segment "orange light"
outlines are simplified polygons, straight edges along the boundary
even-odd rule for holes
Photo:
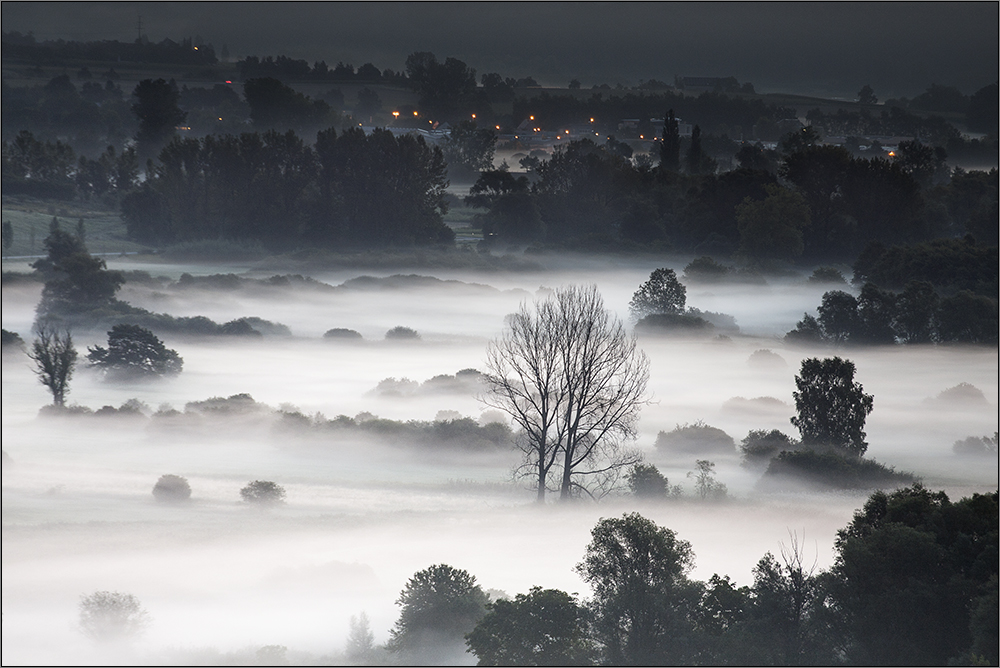
[[[532,115],[530,115],[529,118],[529,120],[535,120],[535,117]]]
[[[195,51],[197,51],[199,47],[195,46],[196,47],[193,47]]]
[[[594,122],[594,118],[590,118],[590,122],[592,123]]]
[[[398,111],[393,111],[392,114],[395,118],[398,118],[400,114],[400,112]]]
[[[224,119],[222,117],[218,117],[218,120],[221,121]]]
[[[499,125],[497,125],[494,127],[498,130],[500,130],[501,129]]]
[[[895,157],[895,152],[893,151],[891,151],[888,153],[889,157]]]
[[[640,139],[644,139],[644,136],[642,135],[640,135]]]
[[[414,111],[413,114],[414,117],[418,116],[418,111]]]
[[[474,119],[476,118],[476,114],[472,113],[474,114],[471,114],[471,118]]]

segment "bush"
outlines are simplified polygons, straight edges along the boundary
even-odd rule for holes
[[[971,384],[966,382],[962,382],[955,386],[947,389],[938,394],[935,398],[927,401],[935,403],[946,404],[961,407],[987,407],[989,403],[984,393],[978,388]]]
[[[415,330],[401,326],[397,326],[387,331],[385,335],[385,340],[420,340],[420,336]]]
[[[683,334],[700,334],[705,335],[714,333],[715,326],[706,319],[698,316],[684,313],[660,313],[645,316],[638,321],[635,326],[636,332],[644,334],[666,334],[670,333]]]
[[[668,479],[660,473],[656,466],[639,463],[633,466],[626,476],[630,490],[636,497],[644,499],[664,499],[669,496],[680,496],[680,486],[670,487]]]
[[[183,477],[171,474],[165,474],[160,477],[153,487],[152,493],[155,499],[160,502],[179,502],[188,500],[191,495],[191,488],[187,480]]]
[[[707,425],[703,422],[699,421],[691,425],[678,425],[670,432],[659,431],[655,444],[658,450],[669,452],[698,454],[713,453],[726,454],[733,453],[735,449],[735,442],[733,438],[720,429]]]
[[[808,281],[809,283],[830,284],[846,284],[847,282],[845,278],[841,272],[831,267],[819,267],[814,270]]]
[[[685,281],[693,282],[708,283],[719,282],[728,278],[731,270],[726,266],[707,256],[703,256],[694,259],[683,269]]]
[[[743,465],[757,465],[764,466],[775,456],[783,451],[793,450],[797,444],[792,438],[777,430],[766,431],[762,430],[751,430],[741,443],[740,448],[743,455]]]
[[[328,339],[349,340],[363,340],[363,336],[355,330],[343,328],[333,328],[328,330],[324,333],[323,337]]]
[[[992,438],[987,436],[981,437],[970,436],[964,439],[956,441],[953,445],[953,451],[956,455],[965,456],[979,456],[996,457],[998,453],[998,437],[996,433]]]
[[[787,362],[779,355],[768,349],[759,349],[750,355],[747,361],[748,365],[757,368],[771,368],[775,369],[788,367]]]
[[[7,346],[18,347],[24,347],[24,340],[15,332],[9,331],[5,329],[2,329],[2,345],[5,349]]]
[[[80,625],[83,632],[92,639],[101,642],[116,641],[140,634],[148,624],[148,614],[142,607],[138,598],[130,594],[107,591],[99,591],[82,598],[80,604]]]
[[[254,480],[240,490],[240,495],[245,502],[260,505],[271,505],[281,503],[284,501],[286,494],[284,488],[271,481],[266,481]]]
[[[759,485],[774,490],[797,486],[787,484],[793,481],[835,489],[854,489],[863,490],[907,485],[916,482],[915,476],[907,472],[899,472],[876,461],[838,453],[806,449],[799,451],[787,451],[779,453],[770,463]]]

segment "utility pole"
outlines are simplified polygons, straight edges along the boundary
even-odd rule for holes
[[[141,43],[142,39],[142,22],[141,15],[137,15],[137,28],[138,32],[137,41]]]

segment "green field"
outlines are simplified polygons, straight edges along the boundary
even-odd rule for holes
[[[77,203],[47,203],[43,202],[14,204],[5,202],[2,208],[2,221],[11,223],[13,228],[13,244],[9,249],[3,248],[3,258],[39,255],[45,254],[44,243],[54,216],[58,218],[62,228],[75,233],[80,219],[84,220],[84,240],[91,253],[120,253],[147,250],[147,246],[127,240],[125,226],[118,212],[83,208]]]

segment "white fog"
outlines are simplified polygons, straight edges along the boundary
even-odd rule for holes
[[[220,660],[221,655],[267,645],[286,645],[290,656],[336,656],[343,651],[350,616],[366,611],[377,642],[384,642],[399,612],[394,602],[411,574],[434,563],[446,563],[471,572],[482,586],[515,595],[537,584],[589,596],[589,589],[575,573],[596,520],[636,510],[691,542],[696,558],[695,579],[726,573],[738,584],[751,584],[753,566],[768,550],[777,554],[793,532],[820,569],[831,566],[835,536],[864,502],[867,492],[762,493],[754,488],[761,473],[741,467],[738,452],[712,457],[730,498],[714,503],[696,501],[688,474],[698,457],[665,456],[654,447],[658,432],[701,421],[741,440],[752,429],[778,429],[793,437],[794,377],[806,357],[841,355],[857,364],[856,378],[876,402],[867,423],[868,457],[915,474],[930,489],[945,489],[953,499],[998,487],[997,461],[957,457],[952,443],[997,430],[998,352],[996,348],[947,346],[829,349],[788,348],[781,339],[831,286],[808,284],[805,273],[756,285],[688,285],[687,305],[734,316],[742,331],[723,340],[639,337],[651,363],[650,404],[643,409],[636,448],[685,494],[677,500],[645,505],[626,495],[537,507],[529,482],[510,479],[517,455],[501,448],[480,452],[415,443],[358,440],[284,426],[265,413],[173,425],[145,419],[83,417],[41,418],[37,412],[52,400],[23,353],[4,353],[2,379],[3,482],[3,664],[167,663]],[[546,270],[481,273],[431,269],[306,271],[300,268],[147,263],[113,259],[108,266],[170,278],[232,273],[248,278],[304,273],[323,284],[220,290],[128,283],[118,296],[137,306],[177,316],[203,315],[220,322],[251,315],[289,326],[293,335],[253,339],[160,337],[185,360],[181,375],[151,382],[109,383],[82,367],[74,374],[67,402],[96,409],[138,398],[152,413],[165,404],[182,412],[188,402],[246,393],[267,407],[332,418],[366,412],[387,419],[433,421],[440,410],[479,419],[486,407],[472,394],[419,392],[400,397],[372,392],[386,377],[422,383],[436,376],[484,367],[486,344],[503,330],[504,317],[543,288],[595,282],[609,308],[625,321],[630,297],[657,264],[542,257]],[[134,644],[111,651],[94,645],[77,628],[79,597],[102,589],[137,595],[152,619],[148,632]],[[3,327],[29,339],[41,286],[3,288]],[[241,502],[239,488],[256,479],[277,481],[288,492],[285,505],[261,511]],[[194,493],[186,505],[157,504],[150,491],[161,474],[187,477]],[[343,284],[360,276],[385,277],[401,273],[433,277],[413,287]],[[937,396],[964,382],[979,388],[986,401],[955,404]],[[385,341],[384,333],[397,325],[413,328],[422,339],[411,342]],[[357,343],[322,338],[329,328],[353,328],[365,338]],[[785,363],[760,368],[747,361],[760,348],[775,352]],[[107,341],[101,332],[73,333],[78,350]],[[681,275],[685,261],[667,263]]]

